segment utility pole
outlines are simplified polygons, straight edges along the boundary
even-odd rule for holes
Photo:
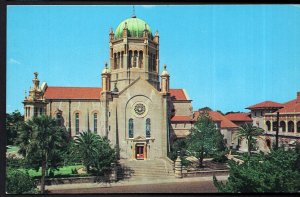
[[[276,127],[277,125],[276,130],[276,149],[278,149],[278,139],[279,125],[279,112],[277,112],[277,123]]]

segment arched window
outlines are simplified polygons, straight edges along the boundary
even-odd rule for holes
[[[97,133],[97,113],[94,113],[94,132]]]
[[[124,52],[122,50],[121,55],[121,68],[123,68],[123,58]]]
[[[134,127],[133,120],[131,117],[129,120],[129,138],[133,138],[134,134],[134,129],[133,131]]]
[[[289,121],[288,124],[288,132],[294,132],[294,122],[293,121]]]
[[[151,136],[151,123],[150,118],[147,118],[146,121],[146,138],[150,138]]]
[[[40,114],[41,115],[43,115],[43,108],[41,107],[39,108]]]
[[[152,62],[153,67],[153,71],[156,71],[156,56],[154,53],[152,56],[152,60],[153,64]]]
[[[141,51],[139,51],[139,68],[143,68],[143,52]]]
[[[271,128],[270,121],[266,121],[267,131],[270,131]]]
[[[133,67],[137,67],[137,51],[134,51],[133,63]]]
[[[76,134],[79,134],[79,113],[76,113],[75,116],[75,128]]]
[[[128,63],[128,67],[131,68],[132,66],[132,51],[129,51]]]
[[[151,58],[152,54],[150,53],[148,57],[148,66],[149,72],[152,72],[152,63]]]
[[[281,127],[283,132],[287,131],[286,130],[286,125],[284,121],[280,121],[280,127]]]
[[[300,133],[300,121],[298,121],[297,124],[297,132]]]
[[[276,131],[277,129],[278,124],[277,121],[274,121],[273,124],[273,131]]]
[[[112,68],[116,69],[117,67],[117,55],[118,54],[114,53],[114,67]]]
[[[121,68],[120,67],[120,52],[118,52],[117,55],[117,69]]]
[[[56,112],[56,122],[57,126],[62,126],[62,115],[59,111],[57,114]]]

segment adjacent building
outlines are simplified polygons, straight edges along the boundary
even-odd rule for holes
[[[283,103],[279,103],[271,101],[267,101],[250,106],[246,108],[250,110],[251,116],[253,121],[253,125],[261,128],[265,130],[264,137],[264,143],[269,149],[275,141],[276,129],[279,124],[279,144],[282,145],[286,145],[286,146],[295,144],[296,142],[300,142],[300,92],[297,92],[296,98],[287,102]],[[277,120],[277,113],[279,117],[279,123]]]

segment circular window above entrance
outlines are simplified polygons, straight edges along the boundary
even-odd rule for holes
[[[141,102],[137,102],[133,104],[132,109],[132,113],[137,117],[142,117],[146,116],[148,112],[148,108],[145,103]]]

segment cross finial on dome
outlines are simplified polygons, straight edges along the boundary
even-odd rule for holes
[[[133,4],[133,11],[132,18],[136,18],[135,11],[135,6]]]

